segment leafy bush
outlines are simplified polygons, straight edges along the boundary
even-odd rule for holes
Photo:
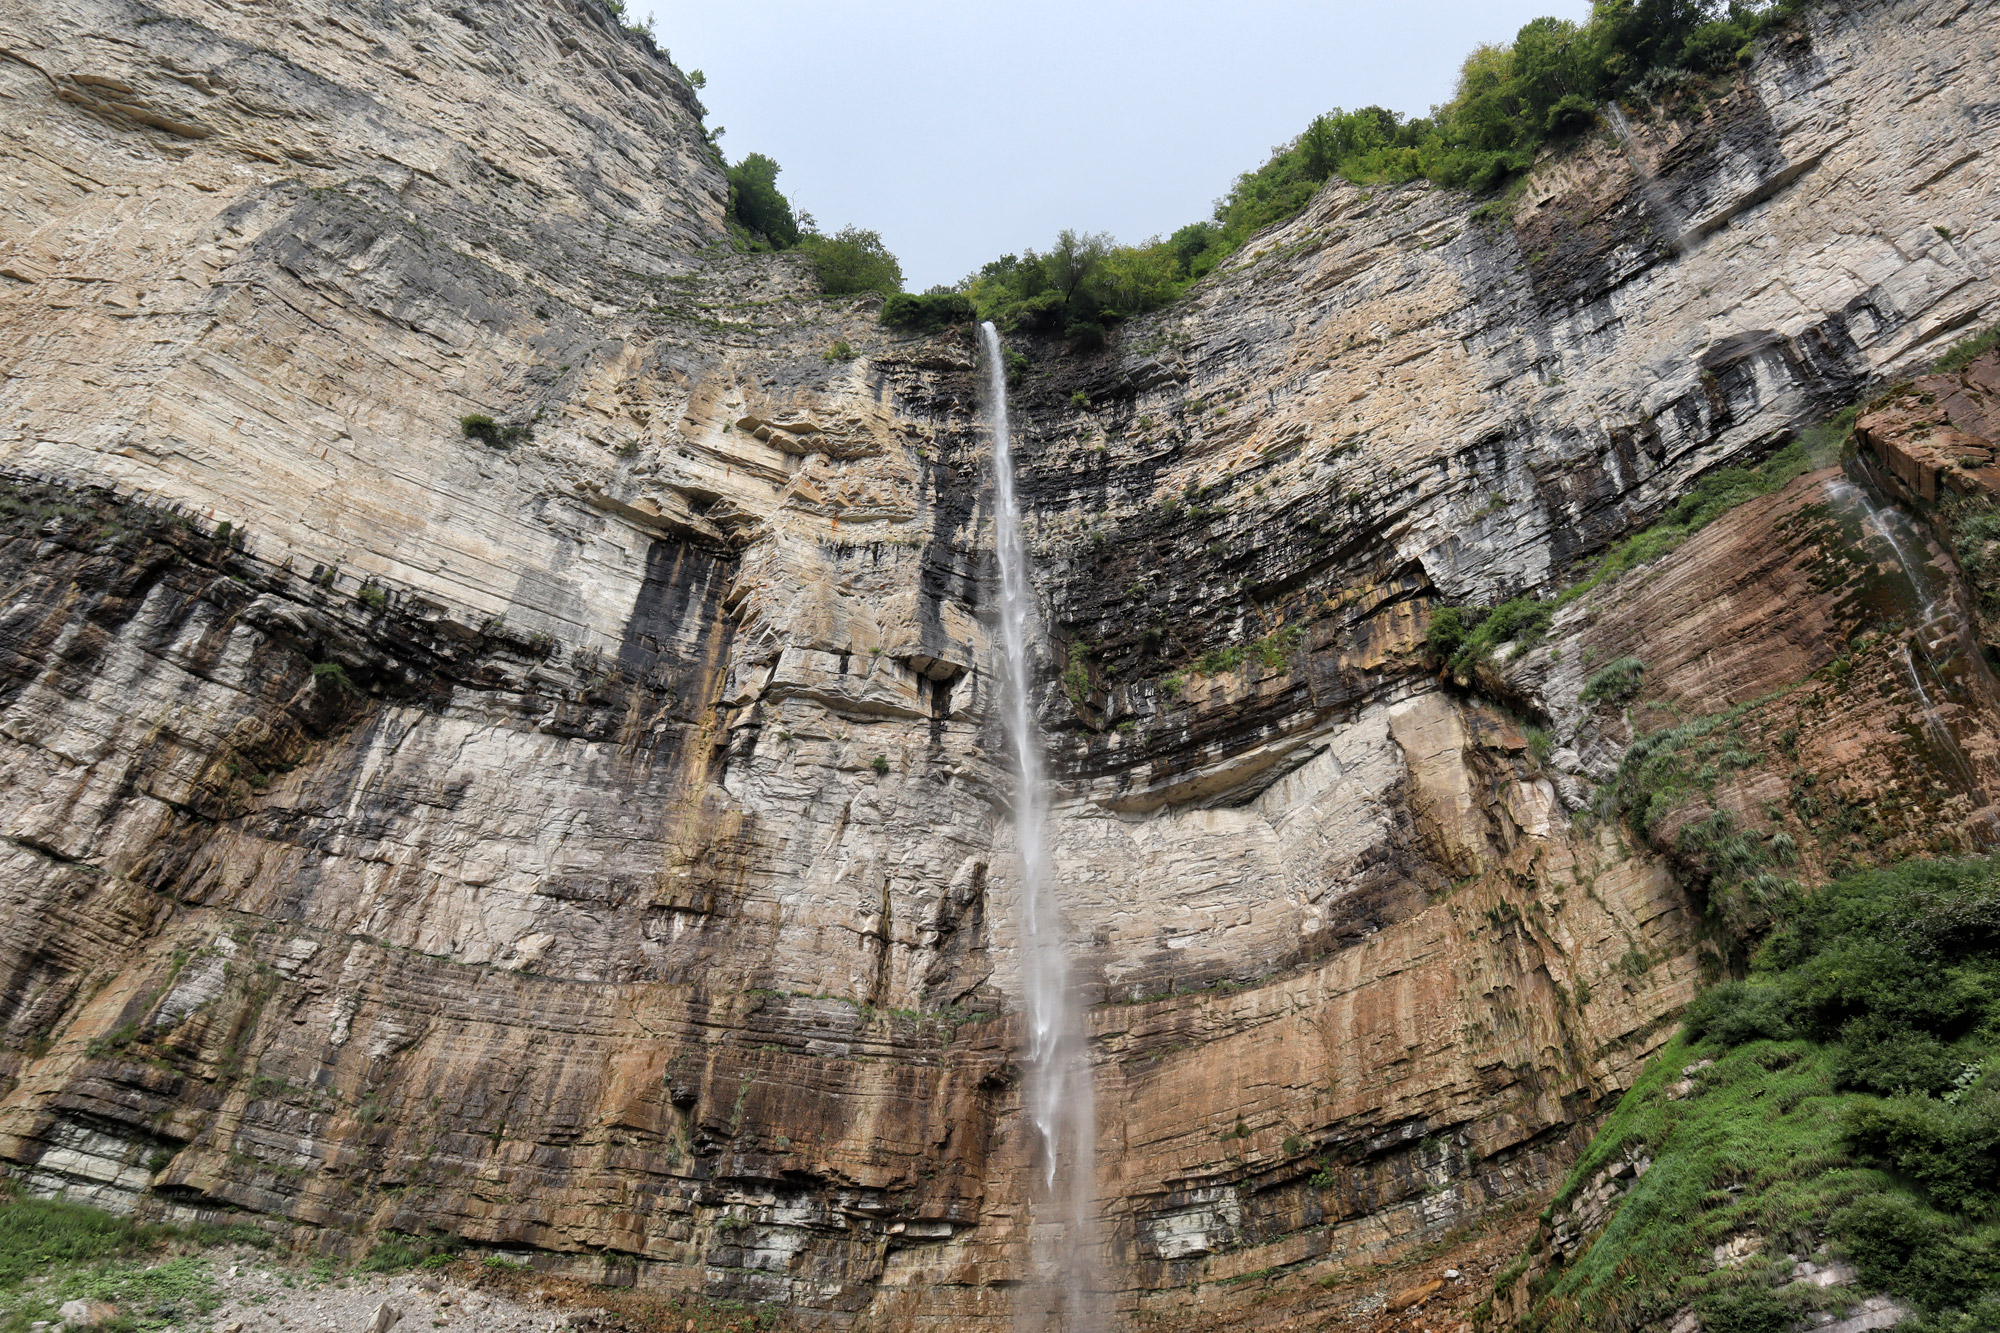
[[[839,363],[853,360],[858,355],[850,343],[843,339],[834,341],[822,355],[822,359],[829,363]]]
[[[1435,607],[1426,637],[1426,652],[1437,666],[1464,676],[1500,645],[1515,641],[1527,646],[1537,641],[1550,622],[1557,604],[1543,601],[1529,594],[1510,599],[1490,609],[1458,606]]]
[[[1007,330],[1021,329],[1101,341],[1106,321],[1115,322],[1136,310],[1121,310],[1113,303],[1112,272],[1105,264],[1116,247],[1108,235],[1082,233],[1065,229],[1045,254],[1030,250],[987,263],[964,287],[979,316]]]
[[[1880,1014],[1870,1014],[1847,1023],[1840,1031],[1843,1054],[1835,1069],[1835,1085],[1885,1095],[1907,1092],[1936,1093],[1951,1087],[1964,1065],[1936,1035],[1906,1026]]]
[[[1832,1229],[1840,1238],[1860,1282],[1872,1290],[1890,1290],[1932,1310],[1968,1303],[1984,1295],[1990,1301],[1990,1289],[2000,1275],[1991,1247],[1965,1235],[1955,1221],[1899,1191],[1889,1190],[1863,1195],[1832,1218]]]
[[[728,170],[729,191],[728,220],[740,246],[754,251],[802,249],[809,256],[822,289],[827,295],[889,294],[901,291],[903,278],[900,264],[877,231],[847,225],[831,235],[818,233],[810,216],[795,214],[791,203],[776,185],[781,166],[764,154],[752,153]]]
[[[1986,1087],[1986,1069],[2000,1057],[2000,958],[1993,945],[2000,918],[2000,858],[1918,861],[1843,878],[1785,906],[1783,921],[1754,955],[1747,979],[1711,988],[1688,1007],[1685,1030],[1648,1065],[1564,1183],[1555,1206],[1564,1209],[1614,1162],[1644,1153],[1653,1165],[1624,1192],[1603,1231],[1541,1278],[1528,1326],[1555,1333],[1660,1324],[1692,1305],[1706,1330],[1799,1327],[1816,1306],[1790,1303],[1815,1293],[1792,1286],[1788,1251],[1819,1258],[1822,1242],[1857,1267],[1860,1292],[1886,1292],[1919,1309],[1921,1333],[1990,1331],[2000,1305],[2000,1092]],[[1712,1263],[1714,1246],[1750,1234],[1765,1238],[1739,1267],[1723,1270]],[[1887,1097],[1871,1089],[1897,1085],[1896,1064],[1919,1073]],[[1679,1074],[1697,1060],[1705,1066],[1690,1088]]]
[[[1714,987],[1697,997],[1687,1010],[1684,1019],[1686,1034],[1692,1039],[1707,1038],[1726,1048],[1761,1039],[1786,1039],[1792,1036],[1789,997],[1782,987],[1734,980]]]
[[[1994,1207],[2000,1188],[2000,1092],[1979,1088],[1956,1103],[1915,1093],[1850,1106],[1843,1125],[1848,1141],[1863,1159],[1887,1166],[1921,1185],[1934,1204],[1951,1211],[1986,1213]]]
[[[884,301],[880,314],[881,322],[890,327],[913,332],[925,332],[972,321],[977,315],[972,301],[962,293],[946,290],[918,294],[898,293],[890,296]]]
[[[830,236],[808,233],[799,244],[810,257],[823,290],[827,295],[852,295],[871,292],[887,295],[901,291],[903,277],[899,262],[887,248],[877,231],[848,226]]]
[[[801,244],[801,230],[789,201],[777,188],[776,181],[781,169],[774,159],[759,153],[750,153],[740,162],[728,168],[729,199],[728,206],[730,218],[748,234],[754,249],[757,244],[774,249],[791,249]]]
[[[489,447],[503,450],[531,437],[532,429],[529,425],[503,423],[485,414],[470,414],[460,418],[462,438],[478,440]]]
[[[1426,647],[1432,657],[1441,663],[1447,663],[1458,656],[1483,618],[1483,612],[1478,609],[1452,605],[1443,605],[1433,609],[1426,637]]]

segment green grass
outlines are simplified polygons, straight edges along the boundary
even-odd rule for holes
[[[67,1268],[143,1253],[155,1241],[148,1228],[126,1219],[88,1207],[55,1201],[13,1198],[0,1204],[0,1293],[12,1292],[30,1277],[57,1267]]]
[[[1639,658],[1629,656],[1618,659],[1595,672],[1587,679],[1580,696],[1583,702],[1605,701],[1615,703],[1626,703],[1636,696],[1643,684],[1645,665]]]
[[[1641,834],[1651,834],[1661,819],[1676,809],[1695,791],[1712,793],[1721,777],[1757,763],[1761,734],[1744,729],[1751,715],[1776,696],[1765,696],[1714,714],[1706,715],[1638,737],[1627,750],[1606,795]]]
[[[1305,626],[1295,625],[1277,630],[1251,642],[1228,645],[1208,652],[1195,662],[1194,670],[1206,676],[1236,671],[1253,657],[1270,673],[1285,667],[1305,640]]]
[[[1972,335],[1955,344],[1935,362],[1933,369],[1935,373],[1949,373],[1963,369],[1979,356],[2000,345],[2000,323],[1982,332]]]
[[[120,1318],[107,1328],[135,1330],[183,1326],[221,1303],[205,1256],[191,1251],[226,1243],[270,1244],[269,1236],[253,1227],[176,1227],[144,1224],[78,1204],[0,1194],[0,1333],[20,1333],[35,1321],[52,1319],[61,1303],[75,1299],[105,1300],[119,1306]]]
[[[1911,862],[1838,880],[1793,906],[1756,956],[1747,979],[1712,988],[1690,1008],[1684,1033],[1659,1053],[1613,1112],[1558,1192],[1554,1209],[1563,1213],[1617,1160],[1650,1156],[1651,1165],[1618,1200],[1607,1224],[1580,1252],[1537,1277],[1528,1328],[1554,1333],[1637,1328],[1693,1307],[1710,1333],[1779,1333],[1822,1311],[1886,1291],[1921,1312],[1911,1331],[2000,1329],[2000,1089],[1988,1075],[2000,1058],[2000,862],[1973,859]],[[1791,1255],[1819,1264],[1842,1259],[1859,1270],[1855,1287],[1828,1289],[1793,1284]],[[1715,1247],[1746,1235],[1755,1239],[1744,1263],[1717,1267]]]

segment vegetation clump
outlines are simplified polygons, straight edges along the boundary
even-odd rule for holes
[[[37,1321],[51,1321],[61,1303],[72,1300],[106,1301],[119,1306],[120,1328],[161,1328],[193,1321],[220,1306],[220,1297],[206,1257],[188,1250],[230,1243],[270,1246],[270,1236],[251,1226],[154,1226],[65,1201],[27,1198],[0,1192],[0,1329],[26,1329]]]
[[[888,296],[881,307],[880,320],[884,325],[908,332],[929,332],[954,325],[968,323],[976,318],[976,311],[971,300],[962,293],[946,290],[919,294],[899,293]]]
[[[828,295],[857,295],[871,292],[887,296],[901,291],[903,277],[899,261],[887,248],[878,231],[849,226],[829,236],[810,231],[801,239],[800,246],[811,259],[823,291]]]
[[[764,154],[752,152],[727,170],[729,185],[728,223],[738,247],[751,252],[801,250],[809,259],[823,291],[826,295],[893,294],[901,291],[903,280],[900,264],[877,231],[848,225],[829,235],[820,233],[810,214],[796,214],[789,199],[777,187],[780,164]]]
[[[801,239],[801,229],[788,198],[777,189],[776,181],[781,169],[775,160],[763,154],[752,152],[727,170],[729,192],[728,209],[730,220],[741,233],[740,238],[748,249],[783,250],[798,247]]]
[[[509,449],[515,444],[531,438],[532,430],[527,424],[504,423],[486,414],[469,414],[459,418],[462,438],[477,440],[488,447],[503,450]]]
[[[2000,323],[1990,328],[1968,336],[1952,346],[1934,364],[1933,373],[1953,373],[1965,368],[1978,357],[2000,346]]]
[[[357,1267],[358,1272],[394,1273],[416,1268],[436,1269],[446,1267],[458,1258],[462,1249],[462,1242],[456,1237],[429,1238],[405,1233],[389,1232],[377,1239],[364,1259]]]
[[[1976,859],[1912,862],[1843,878],[1790,905],[1754,959],[1747,977],[1708,989],[1688,1008],[1685,1031],[1656,1057],[1565,1182],[1554,1208],[1565,1211],[1611,1163],[1650,1156],[1652,1167],[1632,1182],[1603,1231],[1567,1264],[1543,1275],[1527,1326],[1553,1333],[1667,1322],[1691,1306],[1706,1328],[1783,1330],[1877,1292],[1888,1292],[1920,1313],[1903,1327],[1930,1333],[2000,1327],[2000,1090],[1989,1073],[2000,1058],[2000,861]],[[1795,1260],[1852,1263],[1858,1285],[1831,1289],[1796,1280]],[[1716,1263],[1716,1247],[1733,1242],[1743,1259]]]
[[[1646,668],[1644,662],[1635,657],[1628,656],[1617,659],[1594,673],[1587,679],[1579,697],[1584,702],[1604,701],[1614,703],[1626,703],[1637,695],[1642,685]]]

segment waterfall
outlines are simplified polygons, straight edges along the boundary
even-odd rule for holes
[[[1909,584],[1922,612],[1924,633],[1928,634],[1937,616],[1938,596],[1934,577],[1922,563],[1912,559],[1892,523],[1891,513],[1875,503],[1865,491],[1844,479],[1828,481],[1827,491],[1837,504],[1847,506],[1859,512],[1865,525],[1871,523],[1893,553],[1900,571]],[[1894,517],[1908,523],[1899,512]],[[1913,543],[1919,542],[1912,530],[1911,535]]]
[[[1678,258],[1687,252],[1687,225],[1671,198],[1644,164],[1643,156],[1626,118],[1615,99],[1606,105],[1605,111],[1652,216],[1671,230],[1665,238],[1669,247]]]
[[[993,444],[997,553],[1000,572],[1000,623],[1003,648],[1002,700],[1005,728],[1015,761],[1013,809],[1021,866],[1017,906],[1025,1026],[1025,1109],[1038,1138],[1039,1194],[1033,1201],[1032,1249],[1036,1280],[1026,1285],[1021,1321],[1024,1328],[1062,1327],[1069,1333],[1085,1333],[1097,1323],[1093,1288],[1095,1148],[1094,1089],[1083,1038],[1082,1016],[1073,993],[1045,842],[1046,787],[1032,697],[1031,584],[1015,489],[1004,358],[997,329],[989,321],[981,326]]]
[[[1825,488],[1836,505],[1858,515],[1864,535],[1871,524],[1890,550],[1920,609],[1921,617],[1914,634],[1917,650],[1924,658],[1924,669],[1941,684],[1945,682],[1939,659],[1964,653],[1971,662],[1978,663],[1978,653],[1969,640],[1967,623],[1948,594],[1942,595],[1937,579],[1925,562],[1911,557],[1910,548],[1922,549],[1922,540],[1908,518],[1899,511],[1878,505],[1865,489],[1844,479],[1830,479]],[[1944,756],[1970,797],[1982,805],[1986,799],[1968,755],[1947,725],[1923,678],[1908,640],[1899,646],[1903,669],[1921,707],[1920,719],[1933,745]],[[1987,841],[2000,838],[2000,819],[1989,809],[1980,822]],[[1899,539],[1898,527],[1903,528],[1910,545]]]

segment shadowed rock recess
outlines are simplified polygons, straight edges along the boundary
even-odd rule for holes
[[[455,1235],[556,1273],[780,1305],[800,1327],[1007,1328],[1029,1246],[1004,748],[997,718],[992,519],[970,336],[892,337],[866,301],[821,298],[800,256],[731,253],[724,177],[680,72],[586,0],[52,0],[0,16],[0,753],[0,1160],[23,1187],[171,1217],[248,1213],[304,1248],[355,1256],[382,1230]],[[1566,602],[1542,636],[1451,680],[1424,652],[1431,608],[1556,592],[1719,468],[1753,462],[2000,317],[2000,9],[1960,0],[1824,6],[1762,48],[1730,94],[1566,149],[1497,207],[1425,184],[1361,189],[1337,180],[1171,307],[1126,325],[1099,356],[1032,347],[1015,426],[1041,599],[1053,855],[1091,1001],[1106,1278],[1126,1315],[1248,1320],[1274,1276],[1333,1282],[1541,1203],[1703,978],[1732,964],[1728,884],[1690,825],[1796,843],[1801,883],[1898,855],[1991,842],[2000,792],[2000,699],[1974,626],[1993,623],[1931,512],[1939,467],[1983,482],[1995,416],[1955,412],[1946,458],[1919,397],[1874,416],[1862,451],[1735,508],[1665,556]],[[1707,717],[1736,747],[1621,820],[1603,806],[1634,736]],[[1616,691],[1596,673],[1629,657],[1645,670]]]

